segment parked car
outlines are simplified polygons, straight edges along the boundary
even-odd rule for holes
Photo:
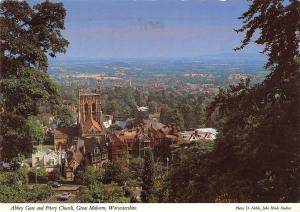
[[[70,193],[66,192],[63,192],[59,197],[59,199],[64,201],[69,199],[70,197]]]
[[[48,184],[50,186],[55,187],[53,188],[58,188],[62,186],[63,185],[55,181],[48,181],[47,185]]]
[[[9,163],[4,162],[3,164],[2,162],[2,166],[4,170],[11,170],[11,164]]]

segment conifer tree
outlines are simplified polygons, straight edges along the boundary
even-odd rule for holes
[[[152,151],[149,149],[147,149],[145,153],[144,160],[144,170],[142,180],[143,181],[142,190],[141,196],[142,202],[146,203],[150,203],[154,202],[154,160]]]

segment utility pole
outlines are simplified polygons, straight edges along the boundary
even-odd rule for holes
[[[37,166],[36,168],[35,177],[36,177],[35,180],[35,184],[37,184],[37,171],[40,167]]]
[[[168,165],[169,161],[169,157],[166,158],[167,164],[167,175],[168,173],[168,169],[169,169]]]

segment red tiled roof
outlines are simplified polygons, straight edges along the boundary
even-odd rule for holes
[[[92,129],[90,128],[93,128],[98,131],[100,132],[104,130],[103,129],[101,125],[91,117],[90,118],[86,120],[83,124],[83,132],[88,132]]]

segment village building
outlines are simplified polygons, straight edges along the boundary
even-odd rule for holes
[[[31,165],[36,168],[36,167],[45,168],[45,169],[47,173],[51,173],[55,170],[60,170],[61,164],[62,166],[62,161],[65,157],[66,153],[64,152],[56,152],[52,150],[49,149],[45,151],[37,151],[36,153],[32,154]]]
[[[109,149],[108,144],[105,140],[101,140],[94,137],[93,138],[85,139],[84,144],[84,152],[83,150],[86,159],[87,159],[89,163],[95,167],[101,167],[106,163],[109,161]]]
[[[138,157],[143,157],[147,148],[153,149],[154,145],[152,140],[146,135],[143,133],[141,129],[137,128],[137,129],[129,131],[123,131],[115,132],[111,135],[109,137],[110,142],[111,146],[111,158],[110,158],[112,161],[120,159],[127,156],[128,155],[129,158]]]
[[[54,149],[55,151],[62,150],[67,150],[67,145],[74,140],[78,139],[79,135],[79,129],[76,125],[76,127],[62,128],[57,128],[53,131],[54,141]]]
[[[78,89],[78,117],[77,126],[69,128],[58,128],[54,130],[54,149],[56,153],[64,151],[66,156],[60,160],[62,160],[61,166],[63,171],[63,175],[70,181],[74,180],[74,173],[84,159],[90,165],[97,167],[102,167],[106,162],[127,158],[144,157],[146,149],[150,149],[154,152],[160,152],[159,148],[175,144],[183,140],[215,139],[216,133],[208,129],[198,129],[187,135],[183,133],[179,133],[176,126],[168,126],[161,123],[157,120],[149,118],[149,109],[146,107],[136,107],[136,116],[125,121],[117,121],[113,124],[121,129],[107,130],[113,123],[113,116],[109,115],[103,115],[101,108],[101,99],[100,90],[89,91]]]
[[[113,123],[113,116],[111,115],[104,115],[103,120],[102,122],[104,127],[107,128],[109,128]]]
[[[200,128],[193,131],[184,131],[179,133],[182,141],[189,141],[206,140],[216,140],[217,130],[213,128]]]
[[[102,121],[105,117],[108,121],[112,121],[112,116],[104,117],[102,115],[100,93],[100,89],[98,88],[93,91],[78,89],[78,117],[77,126],[73,127],[65,128],[59,128],[55,129],[53,133],[54,139],[54,148],[56,152],[61,151],[66,151],[66,157],[64,158],[62,163],[63,173],[69,181],[74,179],[74,173],[80,164],[81,160],[85,158],[89,161],[91,165],[100,166],[102,165],[104,160],[107,160],[108,156],[108,150],[103,148],[104,147],[88,139],[95,138],[101,140],[105,139],[105,128]],[[100,153],[100,161],[98,159]]]

